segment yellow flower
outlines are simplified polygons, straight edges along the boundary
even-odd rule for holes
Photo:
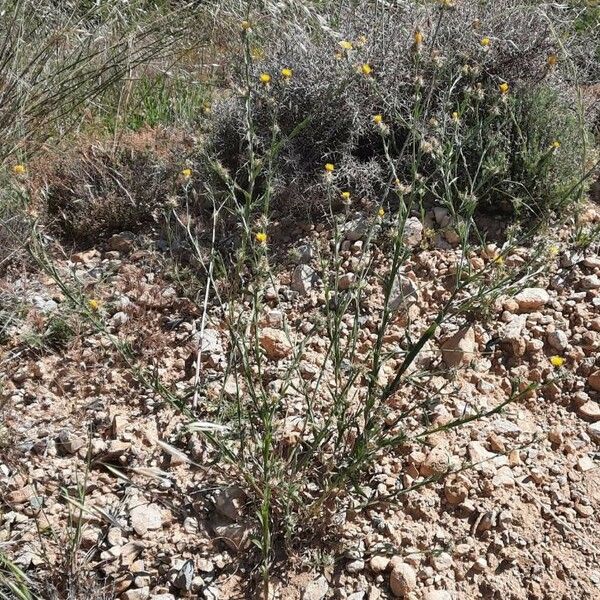
[[[90,310],[96,313],[99,309],[101,304],[99,300],[94,299],[90,299],[87,303]]]
[[[547,62],[550,67],[555,67],[558,61],[558,56],[555,54],[549,54],[547,58]]]
[[[454,0],[440,0],[440,4],[445,8],[452,8],[454,5]]]
[[[510,87],[508,83],[504,82],[499,85],[499,90],[502,95],[505,95],[509,93]]]
[[[364,63],[361,67],[361,71],[363,75],[367,76],[371,75],[373,70],[371,66],[367,63]]]
[[[351,195],[349,191],[345,191],[341,193],[342,200],[345,202],[349,202],[351,197]]]
[[[562,357],[557,355],[553,355],[555,356],[550,357],[550,361],[553,366],[558,368],[559,367],[563,366],[566,360]]]
[[[559,149],[561,146],[561,145],[560,141],[556,140],[554,140],[551,144],[551,148],[555,150]]]
[[[242,30],[247,31],[251,29],[251,25],[250,21],[246,20],[244,20],[241,22],[241,26]]]
[[[270,74],[265,72],[266,73],[261,73],[259,77],[260,81],[263,85],[268,85],[271,81],[271,76]]]
[[[499,265],[500,266],[504,265],[505,261],[503,256],[499,255],[492,261],[495,263]]]
[[[555,245],[551,246],[550,245],[549,252],[550,256],[556,256],[560,253],[560,249],[559,246]]]
[[[21,164],[17,164],[15,165],[14,165],[12,170],[15,175],[23,175],[26,173],[26,169],[25,165]]]
[[[491,42],[490,38],[486,36],[487,37],[483,37],[480,41],[480,45],[483,47],[487,47],[489,46]]]
[[[256,46],[251,48],[250,52],[251,56],[254,60],[260,60],[264,59],[265,55],[264,50],[261,48]]]
[[[267,234],[264,232],[257,232],[255,236],[256,241],[261,244],[266,244],[267,240]]]
[[[343,49],[347,51],[352,50],[353,48],[353,44],[350,42],[346,40],[343,40],[339,42],[339,46]]]
[[[424,37],[420,30],[417,29],[413,34],[414,42],[416,46],[420,46],[423,43]]]
[[[381,114],[375,114],[373,118],[373,122],[378,125],[382,123],[383,122],[383,118]]]
[[[324,166],[325,171],[329,173],[331,173],[333,172],[335,168],[334,164],[330,163],[326,163]]]
[[[290,68],[284,68],[281,70],[281,74],[284,79],[290,79],[293,75],[293,70]]]
[[[378,214],[378,217],[383,218],[385,214],[385,211],[383,207],[380,207],[377,214]]]
[[[188,179],[190,178],[192,174],[192,170],[190,168],[186,168],[181,171],[181,175],[186,179]]]
[[[452,113],[452,120],[457,123],[460,121],[460,117],[459,113],[455,111],[455,112]]]

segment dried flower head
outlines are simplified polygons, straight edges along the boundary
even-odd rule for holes
[[[558,57],[556,54],[552,53],[553,54],[549,54],[547,58],[547,62],[550,67],[553,67],[557,65],[558,61]]]
[[[424,39],[424,37],[421,31],[417,29],[414,33],[413,35],[414,43],[416,47],[420,47],[423,43]]]
[[[241,27],[243,31],[247,31],[251,29],[252,26],[250,21],[246,20],[243,20],[241,23]]]

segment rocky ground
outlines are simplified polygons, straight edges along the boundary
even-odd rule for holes
[[[400,497],[398,502],[381,501],[364,510],[347,510],[341,523],[323,534],[323,544],[309,543],[275,573],[275,598],[373,600],[394,597],[425,600],[492,599],[567,599],[600,597],[599,541],[600,487],[600,258],[593,251],[579,252],[562,245],[543,273],[522,292],[493,304],[489,318],[457,331],[450,328],[422,354],[421,367],[441,358],[446,367],[427,384],[446,393],[429,415],[436,424],[499,404],[510,391],[512,378],[534,383],[558,376],[559,380],[534,392],[495,416],[432,436],[425,446],[415,444],[384,456],[365,485],[383,498],[387,492],[466,461],[476,466]],[[106,335],[82,326],[58,349],[35,350],[26,342],[58,313],[68,319],[69,308],[56,282],[32,269],[10,271],[2,283],[6,305],[19,300],[21,317],[12,324],[0,349],[4,427],[0,458],[0,546],[24,571],[58,586],[61,574],[82,574],[88,597],[92,572],[111,595],[122,600],[164,600],[187,597],[219,599],[255,597],[248,582],[256,580],[255,560],[248,544],[250,515],[235,475],[208,463],[211,455],[200,435],[181,432],[187,419],[157,394],[142,387]],[[167,385],[184,392],[193,381],[200,311],[171,279],[149,238],[119,234],[97,248],[56,259],[58,271],[77,279],[110,333],[130,342],[133,354]],[[330,235],[321,228],[289,232],[287,242],[301,248],[296,257],[279,264],[274,289],[268,290],[262,344],[275,373],[289,353],[282,323],[300,337],[322,308],[318,261],[304,250]],[[458,255],[450,229],[443,236],[444,214],[428,215],[439,238],[427,244],[417,223],[409,233],[413,253],[404,272],[412,301],[410,327],[419,328],[442,301]],[[219,397],[230,381],[225,379],[227,335],[218,306],[211,308],[203,341],[203,375],[208,382],[200,406],[209,420],[220,414]],[[361,234],[354,231],[345,242],[342,286],[351,286],[362,248]],[[375,276],[359,332],[361,343],[370,346],[381,293]],[[307,349],[300,369],[308,387],[324,358],[324,344],[316,337]],[[408,323],[398,318],[390,331],[389,343],[398,343]],[[477,267],[494,259],[493,247],[469,257]],[[518,249],[506,258],[506,269],[522,263],[528,249]],[[588,223],[600,223],[600,211],[591,207],[585,215]],[[70,552],[76,527],[80,526],[80,551]],[[408,398],[398,397],[391,409],[401,411]],[[552,355],[565,359],[562,365],[551,364]],[[383,268],[388,258],[374,251]]]

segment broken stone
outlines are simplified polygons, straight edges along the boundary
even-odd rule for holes
[[[260,339],[260,343],[266,354],[269,359],[274,360],[282,359],[290,355],[292,351],[292,347],[284,331],[272,328],[264,328],[261,332]]]
[[[468,327],[460,330],[452,337],[442,344],[442,356],[445,363],[449,368],[456,368],[463,364],[467,364],[473,360],[477,348],[475,338],[473,327]]]
[[[316,275],[314,270],[306,264],[300,264],[295,268],[292,276],[291,289],[297,292],[303,296],[307,295],[310,290],[312,289]]]
[[[397,597],[405,597],[416,588],[416,574],[413,568],[406,563],[400,562],[396,562],[390,574],[390,587],[393,594]]]

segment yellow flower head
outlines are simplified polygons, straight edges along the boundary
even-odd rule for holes
[[[560,141],[556,140],[554,140],[551,144],[551,148],[554,150],[560,149],[561,145]]]
[[[261,73],[259,77],[260,81],[263,85],[268,85],[271,81],[271,76],[269,73],[263,72],[265,73]]]
[[[460,117],[459,113],[455,111],[455,112],[452,113],[452,120],[457,123],[460,121]]]
[[[252,25],[251,25],[250,21],[246,20],[243,20],[241,23],[241,27],[243,31],[247,31],[250,30]]]
[[[559,246],[555,245],[551,246],[550,245],[549,252],[550,256],[556,256],[560,253],[560,249]]]
[[[17,164],[15,165],[14,165],[12,170],[15,175],[23,175],[26,173],[26,169],[25,165],[21,164]]]
[[[550,357],[550,361],[553,366],[558,368],[559,367],[563,366],[566,360],[562,357],[557,355],[553,355],[555,356]]]
[[[361,71],[363,75],[368,76],[372,74],[373,70],[371,66],[367,63],[363,63],[361,67]]]
[[[343,49],[347,51],[351,50],[353,49],[353,45],[350,41],[344,40],[343,40],[339,42],[339,46]]]
[[[288,79],[292,78],[293,74],[293,70],[290,68],[284,68],[281,70],[281,74],[283,78],[287,80]]]
[[[380,207],[377,214],[379,218],[383,218],[385,214],[385,211],[383,207]]]
[[[509,93],[510,87],[508,83],[504,82],[499,85],[499,90],[502,95],[505,95]]]
[[[440,3],[442,7],[447,8],[452,8],[454,5],[454,0],[440,0]]]
[[[504,257],[500,255],[499,255],[492,261],[500,266],[504,265],[505,261]]]
[[[256,241],[261,244],[266,244],[267,240],[267,234],[264,232],[257,232],[255,236]]]
[[[192,170],[190,168],[186,168],[181,171],[181,175],[186,179],[188,179],[190,178],[192,174]]]
[[[341,193],[342,200],[345,202],[349,202],[351,197],[351,195],[349,191],[345,191]]]
[[[250,51],[251,57],[255,60],[260,60],[264,59],[265,55],[264,51],[261,47],[255,46],[253,47],[252,47]]]
[[[483,37],[480,41],[480,45],[483,47],[487,47],[490,46],[491,41],[489,37],[485,36],[487,37]]]
[[[91,299],[87,301],[88,307],[91,311],[96,312],[100,309],[101,302],[95,299]]]
[[[424,38],[424,37],[421,31],[417,29],[414,33],[413,36],[415,45],[418,46],[422,45]]]
[[[555,54],[549,54],[547,58],[547,62],[550,67],[555,67],[558,62],[558,56]]]
[[[335,169],[335,168],[334,164],[330,163],[326,163],[324,166],[325,171],[329,173],[332,173]]]
[[[373,118],[373,122],[378,125],[382,123],[383,122],[383,118],[381,114],[375,114]]]

